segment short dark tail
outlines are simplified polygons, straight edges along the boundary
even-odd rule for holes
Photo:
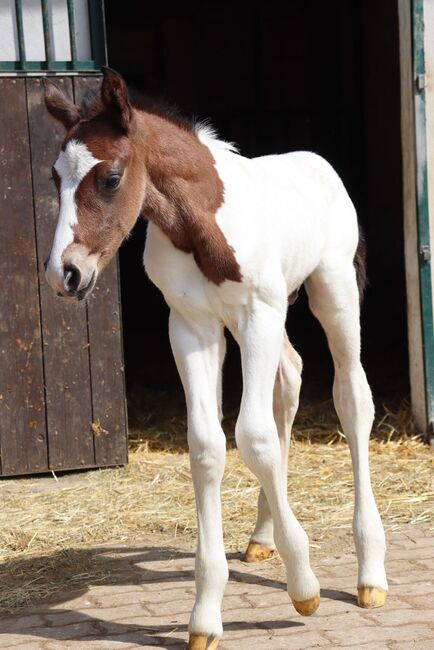
[[[354,259],[354,265],[356,272],[356,276],[359,293],[360,304],[362,303],[365,291],[368,284],[366,269],[366,244],[364,234],[359,224],[359,240],[357,248]]]

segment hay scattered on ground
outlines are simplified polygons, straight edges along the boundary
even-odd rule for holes
[[[152,537],[153,542],[174,542],[175,538],[192,539],[196,533],[195,507],[188,460],[185,448],[185,427],[169,420],[166,425],[133,432],[129,465],[123,468],[92,471],[55,478],[7,480],[0,482],[2,505],[0,512],[0,580],[1,587],[0,606],[8,610],[38,601],[62,589],[87,585],[106,580],[104,572],[76,549],[103,544],[139,544]],[[296,423],[289,467],[289,499],[293,508],[309,535],[313,550],[319,550],[337,537],[350,535],[353,503],[353,484],[349,452],[329,403],[303,409]],[[371,446],[371,466],[375,494],[386,528],[396,530],[401,524],[434,522],[433,453],[414,434],[407,404],[393,413],[384,407],[376,426]],[[256,480],[243,464],[229,434],[229,447],[225,476],[222,487],[223,513],[226,548],[231,550],[244,549],[255,520],[258,486]]]

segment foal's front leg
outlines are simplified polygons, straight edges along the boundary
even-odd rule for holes
[[[189,625],[190,638],[188,647],[192,650],[209,650],[216,647],[222,634],[221,603],[228,576],[228,569],[224,550],[221,515],[220,486],[224,470],[226,442],[220,423],[219,394],[221,390],[220,377],[225,348],[225,340],[221,323],[214,319],[203,319],[195,313],[194,321],[172,310],[169,327],[172,348],[185,393],[188,417],[188,439],[191,467],[196,499],[198,523],[198,541],[195,567],[196,599]]]
[[[236,427],[236,439],[239,450],[247,465],[260,481],[273,517],[274,529],[274,541],[286,567],[288,592],[297,611],[304,615],[311,615],[319,605],[319,584],[310,566],[308,537],[289,507],[283,474],[281,451],[276,424],[273,414],[273,390],[282,347],[286,306],[284,301],[280,310],[257,300],[253,305],[249,305],[249,310],[238,327],[237,336],[241,351],[243,379],[243,391],[240,413]]]

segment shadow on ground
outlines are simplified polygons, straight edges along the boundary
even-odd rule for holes
[[[12,594],[14,589],[27,587],[20,582],[20,576],[28,575],[30,568],[34,570],[33,592],[30,588],[26,607],[4,614],[0,620],[0,626],[3,633],[28,634],[30,644],[37,637],[46,640],[66,641],[75,639],[80,642],[101,640],[166,648],[185,647],[185,639],[177,636],[180,632],[186,637],[187,625],[174,623],[152,626],[130,622],[123,623],[108,621],[95,615],[95,605],[90,616],[84,608],[80,611],[57,606],[85,595],[94,584],[113,586],[115,595],[117,586],[141,585],[145,587],[151,585],[155,590],[164,589],[164,583],[194,583],[193,569],[170,567],[161,571],[146,567],[142,564],[157,562],[190,560],[195,556],[191,551],[168,548],[151,548],[100,547],[95,549],[77,549],[60,552],[51,556],[11,561],[2,569],[9,578],[6,584],[2,584],[3,602],[7,603],[8,591]],[[256,622],[242,621],[225,621],[225,631],[285,629],[298,626],[303,627],[303,623],[287,620],[261,621]],[[55,582],[57,576],[71,570],[71,590],[54,594],[42,604],[35,587],[37,581]],[[286,590],[286,583],[251,572],[231,569],[229,581]],[[331,599],[355,602],[351,594],[330,590],[323,590],[322,595]],[[40,615],[39,619],[35,618],[35,625],[28,627],[19,623],[23,616],[27,616]],[[227,553],[228,560],[241,560],[241,555],[236,553]],[[137,595],[138,603],[146,598],[146,589]],[[63,624],[55,626],[54,620],[61,613]],[[192,585],[185,589],[192,596]],[[143,619],[150,616],[144,608]]]

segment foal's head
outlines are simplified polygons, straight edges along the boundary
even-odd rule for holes
[[[59,194],[59,216],[52,249],[46,264],[46,279],[58,295],[81,300],[91,291],[100,272],[113,256],[137,219],[144,201],[145,185],[145,170],[139,162],[133,136],[135,128],[135,119],[125,83],[117,73],[105,68],[100,97],[87,106],[77,107],[52,83],[45,83],[45,100],[48,111],[65,126],[66,134],[59,155],[53,166],[52,174]]]

